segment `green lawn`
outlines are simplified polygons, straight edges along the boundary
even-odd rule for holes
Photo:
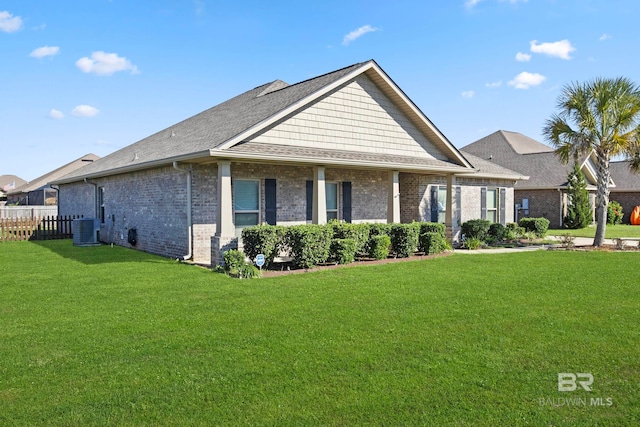
[[[635,238],[640,238],[640,226],[635,226],[624,224],[618,225],[607,225],[605,237],[611,239],[622,237]],[[547,234],[559,236],[565,234],[569,234],[576,237],[588,237],[593,238],[595,234],[596,229],[595,225],[582,229],[575,230],[561,229],[550,229]]]
[[[283,425],[308,426],[319,425],[550,426],[597,425],[636,426],[640,421],[640,299],[639,253],[541,251],[500,255],[454,256],[374,266],[340,268],[328,271],[242,281],[158,257],[116,247],[73,247],[70,241],[0,243],[0,426],[179,425]],[[558,373],[591,373],[594,378],[591,391],[558,392]]]

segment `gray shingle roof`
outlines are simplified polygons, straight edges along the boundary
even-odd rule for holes
[[[279,80],[257,87],[128,146],[109,155],[82,170],[64,177],[65,180],[91,174],[96,174],[122,168],[200,153],[215,148],[239,134],[335,81],[362,65],[358,63],[342,69],[308,80],[290,86]]]
[[[532,188],[541,189],[553,189],[566,186],[568,173],[572,169],[572,165],[563,165],[555,154],[553,149],[519,133],[500,130],[462,148],[463,152],[471,154],[522,174],[530,177],[528,181],[519,181],[514,188],[519,189]]]
[[[610,189],[612,192],[627,191],[635,191],[640,192],[640,173],[633,173],[629,168],[630,162],[626,161],[610,162],[610,170],[612,178],[616,186]]]
[[[523,175],[523,174],[504,167],[490,161],[483,159],[465,151],[464,152],[464,148],[461,152],[473,166],[478,174],[486,175],[499,176],[501,175],[505,176],[518,177],[521,179],[525,179],[529,178]]]
[[[26,183],[8,192],[9,195],[14,194],[26,193],[32,191],[45,187],[56,180],[64,176],[91,165],[100,158],[100,157],[92,153],[89,153],[49,172]]]

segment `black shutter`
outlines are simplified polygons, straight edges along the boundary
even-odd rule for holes
[[[352,186],[351,182],[342,182],[342,206],[343,210],[342,214],[342,218],[345,222],[350,223],[352,222]]]
[[[265,179],[265,220],[267,224],[272,225],[276,225],[277,217],[277,209],[276,186],[276,179]]]
[[[459,186],[455,188],[455,204],[456,202],[455,216],[453,219],[453,224],[451,225],[461,225],[461,186],[460,188]]]
[[[506,225],[506,189],[501,187],[500,192],[500,216],[499,220],[500,224],[505,225]]]
[[[306,181],[306,203],[307,201],[306,210],[306,220],[308,221],[312,221],[313,217],[313,181]]]
[[[438,222],[438,186],[431,185],[431,221],[435,223]]]
[[[483,187],[481,189],[481,219],[486,219],[486,214],[487,210],[486,205],[486,198],[487,188]]]

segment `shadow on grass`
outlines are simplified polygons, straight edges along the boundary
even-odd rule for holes
[[[30,241],[29,243],[50,251],[64,258],[69,259],[85,264],[100,264],[113,263],[136,262],[153,262],[157,263],[166,262],[167,258],[162,257],[150,254],[137,250],[104,244],[92,246],[74,246],[71,239],[66,239],[62,240],[52,240]]]

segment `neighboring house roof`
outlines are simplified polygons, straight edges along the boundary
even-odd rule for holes
[[[552,148],[519,133],[500,130],[462,148],[461,152],[468,153],[518,172],[530,178],[525,181],[520,181],[515,185],[515,189],[552,189],[563,188],[567,186],[567,176],[574,166],[562,164]],[[596,184],[595,173],[595,168],[589,156],[584,156],[580,161],[588,184],[592,186]]]
[[[630,161],[617,161],[610,163],[610,172],[613,180],[616,184],[615,188],[611,188],[610,191],[615,192],[640,192],[640,173],[635,173],[630,170]]]
[[[0,195],[5,194],[26,183],[26,181],[20,178],[15,175],[0,175]]]
[[[503,176],[507,179],[519,180],[528,180],[530,177],[517,172],[471,154],[461,150],[461,152],[473,166],[475,169],[475,173],[468,175],[471,176],[481,177],[483,176],[488,177]]]
[[[77,159],[58,168],[22,185],[7,193],[9,195],[21,194],[40,189],[45,187],[54,181],[64,176],[90,164],[99,159],[100,157],[94,154],[90,153]]]
[[[235,160],[269,161],[395,168],[402,170],[436,170],[448,173],[473,173],[472,165],[466,159],[374,61],[360,63],[292,85],[278,80],[255,88],[115,152],[84,168],[59,179],[57,183],[75,182],[84,178],[93,178],[170,164],[174,162],[211,162],[212,158]],[[434,156],[425,149],[417,153],[394,152],[360,146],[337,143],[330,149],[314,145],[312,140],[298,143],[282,143],[275,135],[285,131],[283,127],[305,112],[320,105],[355,82],[359,79],[365,79],[366,84],[373,85],[389,105],[380,106],[386,111],[399,111],[404,122],[395,124],[407,130],[407,135],[415,135],[436,152]],[[369,127],[374,128],[376,123],[369,123]],[[356,136],[357,130],[348,129]]]

